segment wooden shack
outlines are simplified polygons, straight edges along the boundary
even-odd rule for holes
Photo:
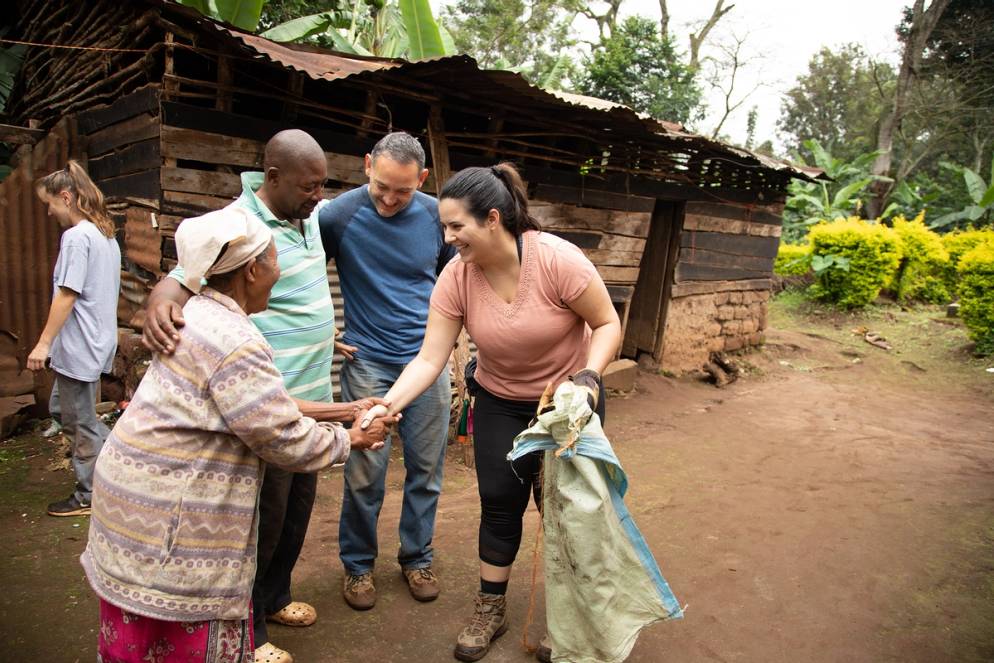
[[[417,63],[342,55],[309,47],[278,44],[205,18],[188,8],[158,0],[123,3],[107,0],[18,0],[17,39],[42,45],[29,47],[7,110],[8,128],[0,130],[0,141],[20,128],[32,128],[36,137],[59,125],[58,135],[20,148],[20,174],[0,185],[0,230],[6,238],[25,233],[49,237],[28,246],[4,241],[0,265],[7,278],[0,315],[0,329],[11,334],[22,362],[44,322],[12,311],[45,311],[56,242],[25,185],[52,165],[31,155],[56,140],[65,154],[83,159],[117,214],[124,257],[119,317],[122,328],[140,328],[144,299],[152,285],[175,264],[174,231],[182,219],[227,205],[240,191],[239,172],[260,167],[263,144],[278,130],[294,127],[309,131],[326,150],[329,168],[328,197],[366,182],[362,156],[388,130],[405,130],[424,140],[432,174],[425,188],[430,194],[453,170],[510,159],[522,169],[536,213],[547,229],[574,242],[590,257],[606,281],[626,327],[622,355],[676,372],[699,368],[713,352],[761,344],[786,187],[791,178],[810,176],[786,164],[696,135],[609,102],[540,90],[512,72],[481,70],[469,56],[455,56]],[[341,316],[340,294],[332,268],[330,276]]]

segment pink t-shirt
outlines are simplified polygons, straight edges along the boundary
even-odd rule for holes
[[[575,245],[548,233],[529,231],[523,234],[522,265],[517,293],[513,302],[508,304],[495,293],[479,267],[454,258],[440,274],[430,300],[431,307],[447,318],[461,320],[478,349],[478,365],[475,378],[487,391],[506,399],[524,401],[538,400],[549,381],[555,386],[585,365],[589,348],[590,330],[583,319],[567,306],[583,293],[597,270]]]

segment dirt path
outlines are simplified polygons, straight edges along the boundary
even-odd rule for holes
[[[749,356],[753,374],[722,390],[691,381],[642,374],[636,395],[610,400],[607,430],[630,477],[629,506],[687,614],[683,621],[655,625],[644,631],[629,660],[638,663],[662,661],[994,661],[994,378],[982,372],[942,371],[921,362],[798,332],[772,332],[766,352]],[[342,481],[339,472],[322,474],[319,501],[295,580],[296,597],[316,604],[321,621],[310,629],[271,628],[274,641],[294,653],[298,662],[451,661],[451,648],[475,592],[477,502],[474,476],[452,457],[448,466],[436,537],[437,568],[445,584],[439,601],[421,606],[408,596],[393,562],[403,468],[395,459],[381,525],[380,601],[370,613],[352,613],[340,599],[336,528]],[[75,559],[85,544],[85,522],[41,516],[45,502],[68,492],[70,475],[45,471],[47,443],[26,435],[1,448],[7,456],[38,454],[26,460],[0,462],[2,587],[0,609],[5,661],[93,661],[96,634],[95,603]],[[536,515],[530,513],[522,555],[511,586],[512,628],[485,659],[492,663],[533,661],[520,647]],[[544,613],[540,599],[532,635],[539,637]]]

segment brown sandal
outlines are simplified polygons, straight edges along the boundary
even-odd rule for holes
[[[293,663],[293,658],[289,653],[272,645],[269,641],[254,651],[254,663]]]
[[[318,617],[315,608],[307,603],[294,601],[289,604],[276,613],[267,617],[267,621],[269,621],[288,626],[297,626],[301,627],[313,625]]]

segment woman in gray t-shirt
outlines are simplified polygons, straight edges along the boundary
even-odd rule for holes
[[[71,159],[65,168],[38,179],[35,192],[48,207],[48,214],[64,228],[53,278],[53,299],[46,324],[35,347],[28,357],[28,368],[34,371],[43,370],[48,359],[56,375],[63,428],[72,446],[72,462],[77,481],[75,492],[66,499],[49,505],[47,513],[54,516],[89,515],[94,464],[109,431],[96,415],[95,402],[101,373],[110,371],[117,344],[117,304],[120,285],[121,253],[115,237],[115,227],[105,207],[103,195],[78,163]]]

